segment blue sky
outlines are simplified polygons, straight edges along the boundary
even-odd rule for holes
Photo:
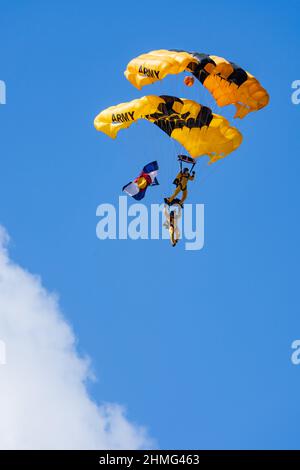
[[[1,148],[0,194],[1,221],[12,237],[12,258],[30,271],[40,275],[46,288],[57,292],[65,315],[77,334],[79,351],[90,356],[98,382],[89,385],[91,394],[97,402],[114,401],[126,405],[130,419],[146,426],[160,448],[228,449],[233,448],[300,448],[298,436],[300,369],[290,363],[291,343],[300,336],[298,280],[299,260],[299,147],[298,128],[300,108],[291,103],[291,82],[299,78],[299,3],[295,1],[251,2],[251,8],[239,1],[135,2],[60,1],[44,2],[15,0],[11,2],[0,1],[1,26],[0,37],[1,58],[0,77],[7,84],[7,105],[0,106]],[[149,93],[184,94],[217,109],[209,95],[198,85],[191,90],[183,89],[181,77],[172,77],[139,93],[122,75],[127,62],[140,53],[159,48],[174,48],[207,52],[231,59],[257,76],[270,93],[271,101],[267,108],[235,123],[244,134],[244,141],[239,150],[220,163],[202,184],[200,170],[190,192],[190,202],[205,203],[205,248],[200,251],[186,251],[179,245],[173,250],[166,241],[101,241],[96,238],[96,207],[103,202],[116,203],[122,186],[153,156],[159,161],[161,186],[150,193],[147,202],[158,202],[168,192],[175,171],[174,148],[169,139],[145,123],[133,127],[114,141],[94,130],[94,115],[108,106]],[[233,121],[233,108],[220,111]]]

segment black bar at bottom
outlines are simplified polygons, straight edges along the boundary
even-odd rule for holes
[[[10,465],[16,465],[23,466],[30,465],[30,468],[43,468],[59,464],[74,465],[77,467],[90,468],[102,467],[108,464],[111,468],[116,467],[120,469],[127,469],[147,468],[147,465],[157,465],[168,466],[173,465],[180,467],[184,465],[192,468],[199,465],[207,465],[207,469],[214,465],[218,465],[220,469],[228,467],[242,469],[246,465],[271,465],[274,461],[274,465],[281,465],[284,469],[289,464],[300,463],[300,452],[284,450],[272,451],[212,451],[182,450],[178,451],[174,450],[150,450],[140,451],[120,450],[116,451],[110,450],[88,451],[57,451],[53,450],[41,451],[42,450],[35,451],[0,451],[0,468],[6,468]],[[6,467],[2,467],[5,463]]]

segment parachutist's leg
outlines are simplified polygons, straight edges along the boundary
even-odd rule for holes
[[[173,195],[168,198],[169,203],[171,204],[175,198],[179,193],[181,191],[181,187],[179,186],[177,186],[173,194]]]
[[[175,226],[173,230],[172,243],[173,246],[175,246],[178,242],[180,238],[180,233],[179,229]]]
[[[180,238],[180,232],[178,228],[176,226],[175,231],[175,238],[176,242],[178,242]]]
[[[174,246],[175,242],[174,237],[174,227],[172,226],[170,226],[169,231],[171,244]]]
[[[188,194],[187,189],[185,189],[182,193],[182,198],[181,196],[180,204],[182,205],[186,199]]]

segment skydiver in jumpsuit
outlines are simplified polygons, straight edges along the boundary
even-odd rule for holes
[[[195,171],[193,171],[191,175],[188,168],[184,168],[184,170],[179,172],[174,181],[174,184],[176,184],[176,188],[172,196],[169,197],[164,199],[167,204],[171,205],[176,197],[182,191],[182,195],[180,200],[178,200],[179,204],[182,206],[188,195],[187,186],[188,180],[193,181],[195,177]]]
[[[177,244],[180,238],[180,232],[178,228],[178,220],[180,219],[181,215],[181,209],[179,206],[179,210],[177,214],[174,210],[168,211],[166,205],[164,208],[164,213],[166,220],[164,224],[163,223],[164,227],[168,229],[170,237],[170,240],[173,247]]]

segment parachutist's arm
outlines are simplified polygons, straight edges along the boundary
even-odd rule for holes
[[[173,184],[177,186],[179,184],[181,176],[181,172],[179,172],[173,182]]]

